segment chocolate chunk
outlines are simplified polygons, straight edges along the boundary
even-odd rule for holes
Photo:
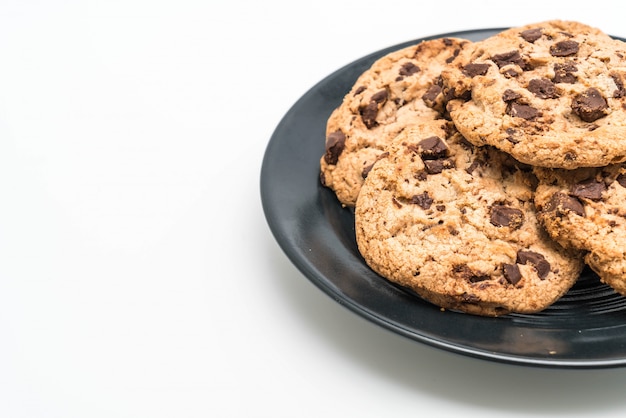
[[[578,42],[571,40],[564,40],[566,41],[561,41],[551,46],[549,50],[551,55],[558,57],[564,57],[574,55],[578,52],[579,48]]]
[[[360,113],[364,124],[365,124],[368,129],[371,129],[378,125],[376,119],[378,112],[378,104],[372,100],[366,107],[362,108]]]
[[[425,160],[424,163],[426,170],[427,174],[437,174],[441,173],[445,169],[454,168],[455,166],[454,161],[447,159],[437,159],[433,160]]]
[[[503,94],[502,96],[502,100],[506,102],[508,102],[516,100],[522,97],[521,94],[518,93],[510,89],[506,89]]]
[[[485,75],[488,71],[490,64],[486,63],[471,63],[464,66],[462,70],[463,74],[469,77],[474,77],[480,75]]]
[[[571,105],[573,112],[586,122],[593,122],[606,115],[608,107],[607,101],[596,88],[590,88],[585,91],[577,95],[572,101],[572,105]]]
[[[464,170],[469,174],[471,175],[475,169],[482,165],[483,162],[477,158]]]
[[[324,158],[327,164],[333,165],[337,164],[339,157],[343,151],[345,147],[345,143],[346,137],[344,133],[338,130],[329,134],[326,139],[325,152]]]
[[[585,216],[585,212],[583,204],[575,197],[564,193],[558,192],[553,195],[549,201],[546,206],[546,210],[555,212],[557,216],[561,216],[565,215],[569,212],[572,212],[580,216]]]
[[[424,139],[418,143],[418,147],[419,147],[421,151],[420,153],[422,158],[426,160],[431,159],[437,159],[445,157],[448,155],[448,148],[445,142],[440,138],[436,136],[433,136],[428,138]]]
[[[553,83],[567,83],[572,84],[577,81],[577,77],[573,73],[578,70],[575,64],[571,62],[567,62],[565,63],[558,63],[554,65],[554,69],[555,75],[553,79]]]
[[[459,100],[467,101],[471,99],[472,90],[466,90],[459,92],[457,92],[455,87],[452,87],[444,91],[444,101],[448,102],[448,101],[456,99],[461,99]]]
[[[379,155],[373,163],[367,166],[362,170],[361,175],[364,180],[366,178],[376,162],[380,160],[389,156],[389,152],[383,152],[383,153]]]
[[[601,200],[602,194],[606,189],[606,184],[602,181],[597,181],[594,179],[592,179],[572,185],[570,189],[570,194],[579,198],[585,198],[596,201]]]
[[[615,83],[617,88],[616,89],[613,93],[613,98],[622,98],[622,97],[626,96],[626,89],[622,80],[621,76],[618,74],[612,74],[611,77]]]
[[[539,278],[543,279],[547,276],[551,269],[550,265],[543,255],[532,251],[527,251],[519,250],[517,256],[516,263],[524,265],[531,264],[537,272]]]
[[[448,64],[449,64],[455,60],[458,55],[459,55],[461,50],[460,48],[456,48],[453,52],[453,54],[444,61]],[[448,46],[450,46],[449,44]]]
[[[542,32],[541,28],[533,28],[535,29],[530,29],[522,31],[520,34],[521,37],[528,42],[533,43],[537,40],[542,37]]]
[[[494,226],[501,227],[503,226],[512,228],[513,229],[518,229],[523,224],[524,220],[524,216],[522,211],[518,209],[503,205],[494,205],[491,209],[490,217],[490,221]]]
[[[378,125],[376,119],[379,109],[379,105],[383,104],[387,100],[388,96],[387,90],[383,89],[373,94],[368,105],[361,109],[361,116],[364,123],[368,129],[372,129],[374,127]]]
[[[509,52],[495,55],[491,57],[491,60],[494,61],[499,68],[503,67],[510,64],[517,65],[524,69],[524,62],[518,50],[514,50]]]
[[[489,275],[479,272],[474,272],[470,267],[465,264],[461,264],[453,267],[453,274],[456,276],[466,280],[472,283],[480,282],[489,279]]]
[[[617,181],[621,186],[626,188],[626,174],[620,174],[616,179]]]
[[[426,210],[430,208],[433,202],[433,199],[429,196],[428,192],[424,192],[424,193],[417,195],[412,196],[411,201],[411,203],[416,204],[422,208],[422,209]]]
[[[536,96],[542,99],[557,98],[558,94],[555,86],[552,81],[546,78],[542,78],[538,79],[531,79],[528,86],[528,90]]]
[[[526,120],[532,120],[540,116],[540,111],[533,107],[528,105],[522,104],[515,102],[511,102],[507,107],[507,113],[509,116],[522,118]]]
[[[379,91],[372,95],[371,100],[371,101],[375,102],[379,104],[383,103],[387,100],[388,96],[388,93],[386,89],[384,89]]]
[[[507,78],[514,78],[520,75],[520,73],[516,71],[516,70],[512,68],[509,68],[505,70],[501,73]]]
[[[436,105],[436,100],[442,90],[442,87],[436,84],[432,84],[428,89],[424,95],[423,94],[422,99],[426,104],[426,105],[432,108]]]
[[[514,144],[519,143],[519,139],[516,138],[517,134],[518,136],[518,131],[512,128],[507,128],[506,131],[507,136],[506,139],[510,142]]]
[[[353,95],[355,96],[361,93],[366,90],[366,86],[359,86],[355,91]]]
[[[508,282],[514,285],[518,283],[522,279],[521,273],[517,264],[508,264],[506,263],[502,265],[503,269],[503,274]]]
[[[407,62],[401,66],[399,73],[402,76],[410,76],[420,71],[421,71],[420,67],[411,62]]]

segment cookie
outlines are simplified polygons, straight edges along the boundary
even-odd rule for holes
[[[582,167],[598,167],[626,160],[626,43],[612,38],[598,29],[576,22],[553,20],[510,29],[473,44],[464,50],[449,68],[441,73],[451,119],[466,139],[476,145],[491,145],[511,155],[519,161],[536,166],[571,169]]]
[[[333,190],[343,205],[353,207],[364,179],[369,169],[391,141],[402,129],[413,124],[419,124],[421,120],[430,120],[440,118],[443,111],[443,100],[439,78],[442,68],[454,58],[468,41],[456,38],[440,38],[425,41],[388,54],[378,60],[359,77],[340,105],[332,113],[327,121],[325,145],[325,152],[320,161],[320,179],[323,185]]]
[[[598,275],[602,281],[610,286],[622,295],[626,295],[626,208],[623,204],[626,200],[626,164],[615,164],[601,168],[583,168],[575,170],[539,169],[535,170],[539,179],[535,200],[539,219],[551,236],[564,246],[585,251],[585,261]]]
[[[550,238],[540,225],[534,212],[533,193],[536,182],[530,168],[492,147],[475,147],[442,121],[432,121],[404,131],[395,138],[365,179],[355,207],[355,230],[358,248],[367,264],[377,273],[390,281],[413,291],[426,300],[443,308],[484,316],[498,316],[512,312],[531,313],[543,310],[567,292],[576,281],[583,267],[578,252],[564,249]]]

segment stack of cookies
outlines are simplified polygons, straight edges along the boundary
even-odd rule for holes
[[[552,20],[509,29],[476,43],[455,37],[427,40],[384,56],[363,73],[328,120],[325,153],[320,159],[322,184],[334,191],[341,205],[354,209],[357,246],[367,264],[381,276],[418,294],[422,298],[443,308],[485,316],[540,312],[564,295],[574,285],[586,263],[615,291],[626,296],[626,206],[626,119],[626,44],[580,22]]]

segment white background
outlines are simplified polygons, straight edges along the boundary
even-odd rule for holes
[[[289,263],[269,231],[260,205],[259,180],[261,161],[270,136],[284,114],[299,97],[329,73],[370,52],[420,37],[459,30],[520,25],[553,18],[577,20],[626,37],[626,27],[619,3],[476,1],[221,1],[1,1],[0,12],[0,417],[54,418],[139,417],[365,417],[426,416],[618,416],[626,409],[626,369],[577,371],[528,368],[488,362],[436,350],[391,333],[353,314],[322,293]]]

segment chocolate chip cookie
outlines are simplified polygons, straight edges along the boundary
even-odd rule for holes
[[[519,161],[537,166],[572,169],[580,167],[597,167],[626,161],[626,43],[612,38],[598,29],[576,22],[553,20],[509,29],[465,48],[454,62],[441,73],[450,116],[461,133],[474,145],[492,145],[510,154]]]
[[[508,155],[490,146],[477,147],[466,141],[447,121],[431,121],[405,130],[395,138],[373,167],[364,182],[355,207],[355,230],[358,247],[366,262],[373,270],[389,280],[413,291],[424,299],[444,308],[485,316],[497,316],[512,312],[531,313],[543,310],[567,292],[576,281],[583,265],[577,252],[564,249],[549,237],[537,220],[533,204],[533,192],[537,182],[529,166],[518,162]]]
[[[599,275],[600,279],[621,294],[626,296],[626,208],[623,204],[626,200],[626,164],[615,164],[601,168],[583,168],[575,170],[561,170],[539,169],[535,170],[540,181],[535,198],[539,219],[551,236],[564,246],[586,251],[585,262]]]
[[[379,59],[359,77],[338,108],[334,110],[327,122],[325,152],[320,161],[320,177],[322,184],[333,190],[343,205],[353,207],[364,179],[373,164],[391,141],[400,131],[413,124],[419,124],[421,120],[430,120],[440,118],[443,111],[443,99],[439,77],[443,67],[454,59],[469,41],[455,38],[438,38],[420,43],[391,53]]]

